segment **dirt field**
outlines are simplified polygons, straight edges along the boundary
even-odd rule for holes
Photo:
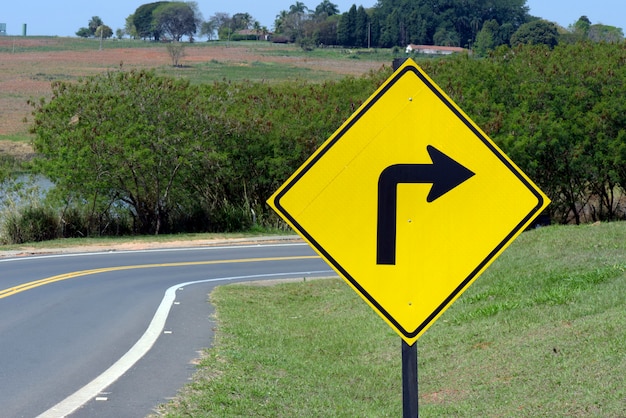
[[[0,38],[0,69],[0,136],[24,136],[28,130],[28,125],[23,120],[30,116],[31,109],[26,100],[50,96],[52,80],[74,80],[82,76],[91,75],[118,68],[122,62],[125,68],[149,68],[162,67],[170,64],[171,60],[165,47],[141,47],[95,50],[34,52],[33,48],[55,45],[63,41],[56,38]],[[331,60],[264,54],[262,48],[251,48],[233,43],[229,46],[201,47],[191,47],[186,49],[186,55],[181,63],[188,65],[215,60],[228,63],[263,62],[272,62],[285,63],[293,66],[333,72],[348,75],[359,75],[380,67],[380,63],[362,60]],[[0,153],[6,153],[20,157],[27,157],[32,151],[28,144],[0,139]],[[268,48],[276,50],[277,46],[268,44]]]

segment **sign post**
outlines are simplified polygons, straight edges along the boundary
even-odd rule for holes
[[[419,416],[419,393],[418,370],[419,365],[418,360],[417,340],[412,346],[402,339],[402,387],[403,409],[403,418],[414,418]],[[381,259],[378,248],[385,246],[381,241],[380,231],[385,229],[380,220],[381,215],[380,190],[379,185],[379,209],[378,214],[379,218],[378,229],[379,235],[377,238],[377,262],[381,265],[381,261],[385,261],[385,256]],[[396,71],[406,59],[394,59],[393,64],[393,70]],[[395,250],[395,233],[393,233],[393,245]],[[387,255],[386,257],[390,258],[393,256]]]
[[[418,358],[417,341],[413,345],[409,345],[402,339],[402,387],[403,409],[403,418],[414,418],[418,417],[418,365]]]
[[[462,293],[549,204],[549,199],[497,146],[412,60],[408,59],[356,111],[269,199],[268,203],[403,339],[403,372],[407,364],[406,409],[417,412],[417,340]],[[414,392],[408,380],[415,378]]]

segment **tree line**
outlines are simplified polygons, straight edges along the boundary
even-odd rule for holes
[[[456,0],[436,2],[428,0],[380,0],[373,8],[352,5],[349,10],[341,14],[329,0],[325,0],[312,11],[299,1],[278,14],[275,21],[275,33],[287,37],[288,41],[309,45],[338,45],[348,47],[374,47],[389,48],[411,44],[453,46],[476,50],[481,55],[502,45],[513,46],[520,44],[544,44],[553,46],[559,43],[574,43],[581,40],[588,40],[596,42],[624,42],[623,29],[601,24],[593,24],[585,15],[567,28],[560,27],[554,23],[530,15],[525,0],[496,0],[488,2],[480,0]]]
[[[259,39],[298,43],[305,48],[328,46],[389,48],[417,44],[465,47],[483,55],[501,45],[514,46],[520,44],[545,44],[552,47],[559,43],[574,43],[581,40],[612,42],[624,42],[624,34],[621,28],[593,23],[585,15],[566,28],[530,15],[525,0],[449,0],[443,1],[421,0],[380,0],[371,8],[353,5],[343,13],[329,0],[323,0],[311,10],[298,0],[287,9],[279,11],[275,18],[273,31],[263,26],[250,13],[216,13],[205,21],[196,2],[160,1],[141,5],[126,20],[125,28],[116,30],[118,38],[125,34],[134,38],[179,41],[185,36],[192,42],[197,35],[210,39],[233,40]],[[105,38],[112,36],[113,31],[94,15],[87,27],[79,29],[77,36],[101,36]]]

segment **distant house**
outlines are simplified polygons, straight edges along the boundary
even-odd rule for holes
[[[455,53],[464,52],[468,52],[468,50],[464,48],[458,47],[441,46],[427,45],[419,45],[409,44],[406,48],[405,53],[420,53],[432,55],[449,55]]]

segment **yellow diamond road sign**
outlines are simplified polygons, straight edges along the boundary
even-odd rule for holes
[[[411,346],[419,337],[531,222],[548,205],[549,200],[538,188],[460,109],[412,60],[407,60],[280,188],[268,202],[400,335]]]

